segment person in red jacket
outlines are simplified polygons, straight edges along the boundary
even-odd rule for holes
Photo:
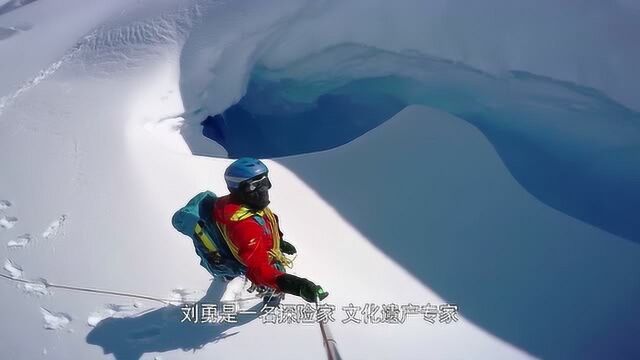
[[[298,296],[309,302],[325,299],[328,293],[308,279],[285,273],[283,268],[292,262],[282,254],[292,255],[296,253],[295,247],[282,239],[282,233],[279,227],[278,217],[268,208],[270,183],[267,167],[259,160],[252,158],[240,158],[232,163],[225,171],[225,178],[230,194],[219,198],[215,203],[212,216],[235,258],[246,267],[246,276],[254,285],[267,287],[274,290]]]

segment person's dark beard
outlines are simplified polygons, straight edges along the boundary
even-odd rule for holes
[[[253,210],[258,211],[262,210],[268,206],[270,202],[269,198],[268,189],[266,188],[259,188],[249,193],[242,193],[241,201]]]

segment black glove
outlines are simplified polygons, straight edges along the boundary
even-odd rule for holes
[[[328,296],[328,292],[326,292],[319,286],[307,279],[298,277],[290,274],[283,274],[276,279],[276,283],[280,290],[286,293],[302,297],[302,298],[308,302],[315,302],[319,299],[322,300]]]
[[[282,253],[290,255],[296,254],[296,248],[291,244],[286,241],[282,240],[280,242],[280,249]]]

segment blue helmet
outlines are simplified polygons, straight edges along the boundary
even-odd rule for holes
[[[232,192],[239,189],[241,182],[263,174],[268,174],[268,168],[258,159],[247,157],[238,159],[228,166],[224,175],[228,189]]]

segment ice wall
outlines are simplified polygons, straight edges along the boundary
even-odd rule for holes
[[[548,0],[533,2],[499,0],[481,3],[461,0],[415,1],[338,1],[326,0],[313,2],[291,1],[262,2],[242,1],[210,6],[202,26],[195,28],[182,53],[185,97],[190,109],[204,102],[210,113],[217,113],[239,99],[244,90],[248,72],[255,62],[259,61],[271,67],[279,67],[333,45],[350,42],[396,51],[410,50],[462,63],[493,74],[498,74],[513,70],[525,71],[598,89],[629,107],[640,109],[640,101],[635,94],[640,93],[640,74],[634,65],[640,61],[640,48],[636,43],[634,34],[640,32],[640,9],[630,2],[572,1],[560,3]]]

